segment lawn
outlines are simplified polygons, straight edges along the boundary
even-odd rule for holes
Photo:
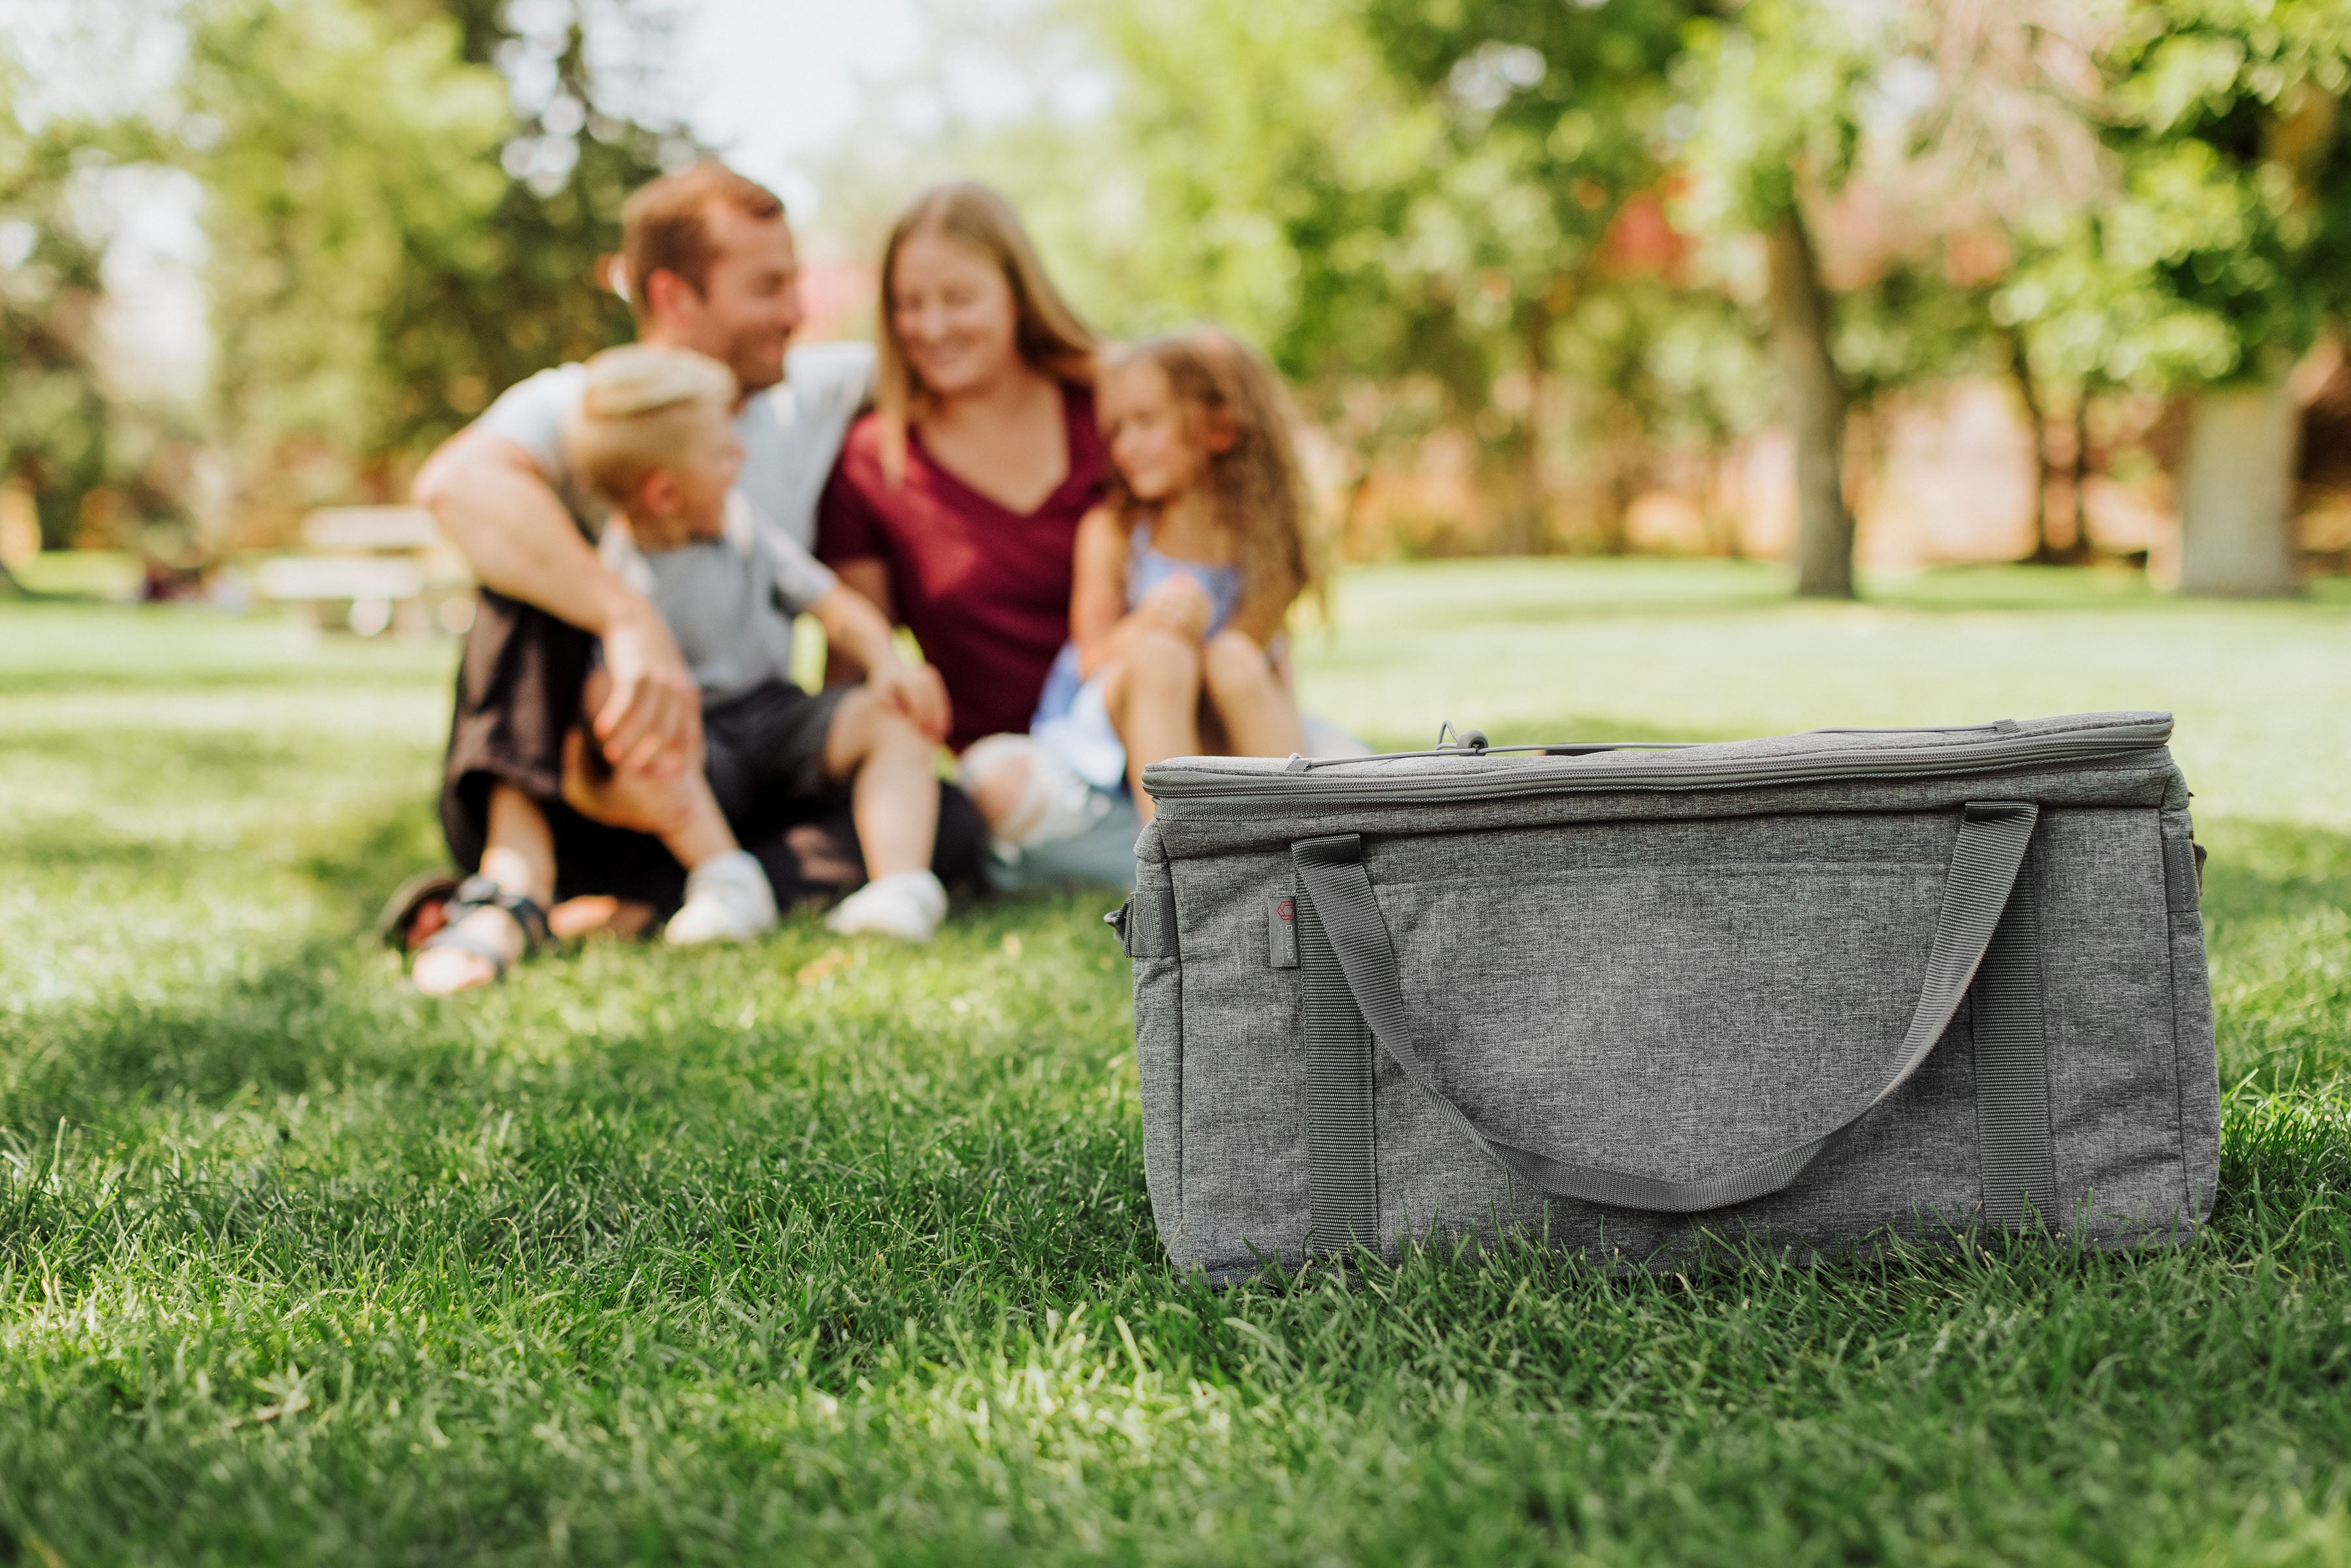
[[[2174,708],[2204,841],[2226,1107],[2222,1195],[2207,1239],[2187,1255],[2081,1256],[2036,1245],[1862,1265],[1615,1279],[1523,1248],[1410,1260],[1366,1278],[1210,1292],[1168,1271],[1144,1197],[1125,975],[1091,893],[967,907],[926,951],[839,945],[806,916],[748,951],[596,945],[530,964],[495,993],[428,1003],[361,936],[376,900],[438,851],[430,811],[453,649],[305,642],[274,622],[71,606],[0,607],[0,1563],[894,1562],[1479,1563],[2344,1563],[2351,1552],[2351,593],[2279,607],[2175,603],[2119,575],[1986,570],[1884,582],[1863,606],[1796,606],[1761,566],[1550,562],[1381,569],[1351,575],[1301,654],[1311,705],[1385,743],[1426,745],[1443,718],[1511,738],[1729,737],[1828,724],[1929,723],[2130,706]]]

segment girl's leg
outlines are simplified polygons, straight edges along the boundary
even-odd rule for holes
[[[1119,663],[1105,674],[1104,702],[1126,751],[1128,773],[1139,815],[1146,824],[1154,818],[1153,803],[1139,781],[1144,766],[1172,757],[1198,754],[1199,743],[1196,712],[1202,693],[1202,651],[1198,644],[1176,634],[1152,629],[1138,633]]]
[[[937,826],[939,784],[935,766],[937,747],[901,716],[862,688],[848,693],[839,705],[825,738],[825,765],[831,779],[852,780],[852,814],[871,881],[909,873],[926,873],[931,865]]]
[[[486,844],[479,870],[504,892],[528,897],[543,908],[551,901],[556,870],[551,831],[540,806],[519,790],[502,783],[493,786],[488,803]],[[425,995],[444,995],[495,981],[499,968],[481,954],[451,945],[420,950],[412,967],[412,982]],[[473,910],[451,930],[503,954],[509,964],[519,958],[525,945],[525,935],[514,916],[498,908]]]
[[[1203,654],[1204,681],[1208,697],[1221,721],[1233,756],[1286,757],[1301,751],[1304,745],[1300,714],[1277,667],[1263,647],[1243,633],[1228,629],[1209,641]]]

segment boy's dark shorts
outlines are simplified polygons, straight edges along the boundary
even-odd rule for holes
[[[550,824],[557,863],[556,899],[602,894],[671,911],[683,900],[684,872],[656,838],[587,820],[561,800],[564,737],[580,721],[582,694],[596,654],[597,638],[534,607],[484,589],[461,658],[440,813],[450,852],[462,872],[477,870],[486,837],[489,796],[496,783],[507,783],[539,804]],[[824,774],[824,741],[844,689],[811,695],[786,683],[771,683],[705,713],[705,754],[713,790],[740,841],[766,867],[780,905],[831,896],[864,880],[846,792]],[[985,850],[986,825],[967,796],[943,783],[934,871],[950,885],[977,881]]]
[[[832,803],[847,800],[847,787],[830,779],[825,763],[826,739],[848,687],[833,687],[813,695],[789,682],[769,681],[724,703],[705,706],[703,716],[706,775],[721,810],[740,833],[747,828],[756,832],[770,814],[791,810],[793,802]]]

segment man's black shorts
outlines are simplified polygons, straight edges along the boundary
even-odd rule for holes
[[[552,831],[557,864],[557,900],[598,893],[673,910],[682,900],[685,873],[655,837],[592,822],[561,799],[564,737],[580,721],[583,690],[596,654],[597,639],[535,607],[484,589],[461,658],[440,814],[450,852],[462,872],[477,870],[485,845],[491,788],[505,782],[541,805]],[[777,682],[705,713],[706,750],[713,788],[738,838],[767,869],[780,905],[830,896],[863,879],[846,795],[824,777],[823,741],[841,693],[813,695]],[[976,881],[986,842],[985,824],[967,797],[944,783],[934,871],[949,884]]]

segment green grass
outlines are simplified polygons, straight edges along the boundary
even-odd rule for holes
[[[1884,583],[1864,607],[1792,606],[1768,568],[1513,562],[1364,571],[1343,584],[1336,636],[1302,641],[1313,705],[1384,741],[1426,745],[1441,717],[1512,737],[1720,735],[2140,706],[2175,707],[2204,840],[2227,1102],[2222,1199],[2206,1241],[2187,1255],[2103,1258],[2042,1249],[1619,1280],[1521,1248],[1299,1288],[1206,1292],[1168,1272],[1144,1201],[1124,974],[1084,894],[972,908],[927,952],[840,949],[807,918],[749,952],[596,946],[528,965],[497,992],[435,1004],[402,992],[397,963],[358,939],[375,899],[437,850],[430,816],[450,650],[299,642],[277,625],[182,612],[0,607],[0,1563],[900,1562],[2343,1563],[2351,1551],[2351,601],[2199,606],[2148,597],[2126,577],[1981,570]]]

